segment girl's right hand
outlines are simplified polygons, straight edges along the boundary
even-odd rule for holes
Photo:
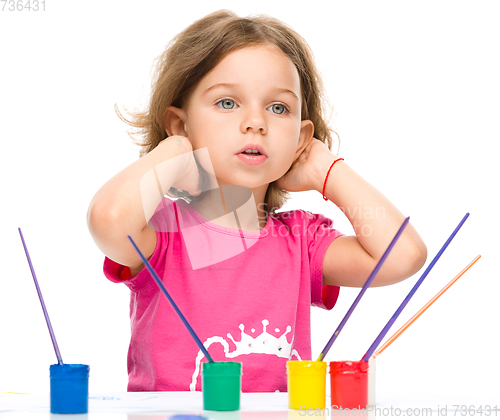
[[[193,150],[188,138],[174,135],[164,140],[151,151],[122,170],[103,185],[95,195],[89,207],[88,216],[89,229],[97,245],[110,259],[130,268],[132,276],[138,273],[142,267],[142,261],[133,248],[127,238],[129,234],[148,259],[154,252],[156,245],[156,232],[148,227],[148,222],[160,203],[163,196],[172,186],[187,191],[193,196],[201,194],[200,180],[203,176],[198,169],[197,158],[203,164],[204,153],[208,155],[206,150]],[[157,194],[160,187],[163,194]]]
[[[191,143],[187,137],[179,136],[173,136],[167,138],[161,142],[158,147],[176,147],[180,154],[175,158],[180,160],[181,164],[177,167],[181,169],[177,173],[176,179],[173,183],[171,187],[186,191],[191,195],[194,196],[201,194],[200,172],[194,154]]]

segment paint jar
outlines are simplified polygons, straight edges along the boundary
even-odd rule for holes
[[[376,364],[375,357],[371,357],[368,362],[369,366],[368,375],[368,405],[372,406],[376,406]]]
[[[287,361],[286,367],[288,379],[289,408],[299,410],[325,408],[326,390],[326,375],[327,363],[322,361],[321,362],[305,361]]]
[[[202,364],[202,380],[203,402],[204,410],[225,411],[232,411],[240,409],[241,383],[242,369],[241,363],[235,362],[206,362]]]
[[[331,404],[332,408],[353,409],[365,409],[368,402],[368,361],[350,361],[330,362],[331,388]]]
[[[60,414],[79,414],[88,412],[88,392],[89,366],[81,364],[64,364],[62,365],[56,364],[50,366],[50,395],[51,413]]]

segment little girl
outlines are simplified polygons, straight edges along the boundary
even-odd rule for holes
[[[405,218],[389,200],[352,170],[349,165],[330,152],[332,137],[324,118],[321,81],[306,42],[282,22],[265,16],[241,18],[228,11],[219,11],[198,20],[177,36],[158,59],[149,109],[127,121],[142,132],[143,156],[108,181],[96,194],[89,208],[88,225],[94,240],[105,255],[104,272],[110,281],[124,284],[131,289],[131,341],[128,354],[129,391],[173,391],[200,390],[200,364],[205,359],[127,239],[129,234],[146,256],[215,361],[240,361],[243,366],[242,391],[247,392],[286,391],[286,359],[311,360],[310,305],[331,309],[336,301],[340,286],[361,287]],[[399,282],[417,272],[426,260],[426,248],[415,229],[409,224],[372,285],[381,286]],[[340,235],[329,218],[304,211],[276,212],[285,202],[287,191],[317,191],[344,211],[355,231],[355,236]]]

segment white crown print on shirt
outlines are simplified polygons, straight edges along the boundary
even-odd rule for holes
[[[229,332],[226,336],[236,345],[236,350],[230,352],[228,343],[224,338],[217,336],[210,337],[204,343],[205,348],[209,348],[213,343],[220,343],[223,347],[226,358],[233,358],[241,355],[254,354],[260,354],[275,355],[290,360],[294,354],[298,360],[301,360],[300,356],[294,348],[292,351],[293,336],[289,344],[285,336],[291,331],[291,327],[287,326],[285,331],[281,336],[277,337],[268,333],[267,328],[269,320],[262,320],[263,330],[261,334],[254,338],[244,332],[245,327],[242,323],[238,326],[241,331],[241,341],[236,341]],[[201,350],[198,353],[195,364],[195,370],[192,377],[192,381],[190,385],[190,390],[195,392],[197,380],[200,373],[201,360],[203,359],[204,355]],[[275,327],[275,332],[279,333],[280,329]],[[256,332],[253,328],[251,332]]]

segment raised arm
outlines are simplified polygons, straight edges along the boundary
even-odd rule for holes
[[[150,257],[156,247],[156,233],[146,225],[167,190],[174,185],[187,191],[194,195],[197,194],[199,176],[191,145],[186,137],[170,137],[163,141],[152,151],[124,169],[112,178],[101,187],[92,199],[88,212],[87,219],[89,230],[94,240],[103,253],[111,259],[123,265],[130,267],[132,275],[138,273],[142,267],[142,262],[128,240],[127,235],[131,236],[146,256]]]
[[[333,241],[325,255],[323,266],[324,283],[342,286],[361,287],[364,283],[403,222],[405,217],[385,196],[360,176],[343,161],[338,161],[333,167],[326,185],[325,196],[342,210],[353,226],[356,236],[345,236]],[[383,286],[401,281],[409,277],[419,270],[425,262],[427,254],[426,246],[410,222],[406,228],[388,257],[371,286]],[[329,168],[325,165],[317,170],[325,176]],[[332,154],[331,162],[337,158]],[[322,192],[323,184],[318,190]]]
[[[325,196],[342,210],[354,228],[355,236],[342,236],[333,241],[326,252],[323,263],[323,284],[353,287],[362,287],[371,272],[403,222],[405,217],[384,195],[360,176],[343,161],[338,161],[333,167],[326,183]],[[325,177],[332,163],[337,159],[321,141],[312,138],[288,173],[279,180],[279,187],[289,191],[315,190],[322,193]],[[427,255],[426,246],[410,222],[407,226],[372,284],[374,286],[383,286],[401,281],[409,277],[419,270],[425,262]]]

